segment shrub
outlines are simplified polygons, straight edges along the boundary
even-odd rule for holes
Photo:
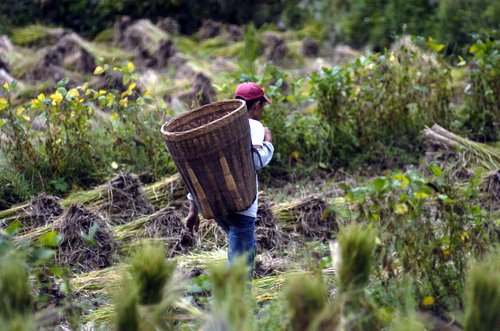
[[[470,51],[473,55],[470,65],[470,74],[469,83],[465,89],[464,112],[466,119],[464,124],[469,136],[476,140],[483,141],[496,141],[500,136],[500,96],[500,82],[498,75],[500,71],[500,40],[483,42],[479,40],[470,47]]]
[[[401,162],[416,160],[423,148],[419,132],[426,126],[435,123],[449,123],[451,116],[449,106],[450,90],[448,84],[450,73],[448,66],[440,61],[436,55],[425,53],[416,47],[403,41],[401,48],[397,51],[360,58],[343,67],[325,68],[312,75],[313,95],[318,100],[318,110],[322,118],[329,126],[329,139],[325,142],[330,149],[328,162],[339,167],[359,162],[367,162],[377,163],[384,167],[389,167]]]
[[[348,214],[353,220],[367,222],[377,230],[381,244],[379,253],[382,261],[382,269],[377,272],[384,285],[383,290],[390,290],[394,282],[398,283],[401,276],[407,275],[415,280],[415,295],[422,308],[431,309],[439,313],[448,308],[461,307],[467,256],[482,256],[496,239],[493,220],[479,205],[478,194],[479,178],[471,178],[470,183],[460,186],[456,185],[438,167],[432,167],[433,175],[428,179],[416,172],[401,173],[396,172],[384,177],[378,177],[362,187],[353,189],[346,187],[347,192],[346,196],[355,206],[356,213]]]
[[[93,108],[88,104],[83,102],[85,89],[81,87],[66,89],[67,81],[60,81],[56,87],[56,91],[47,96],[43,92],[29,103],[14,109],[8,106],[3,110],[7,112],[6,117],[2,124],[6,137],[6,144],[1,144],[8,163],[27,179],[35,181],[35,189],[61,193],[68,191],[73,185],[86,187],[97,183],[106,175],[103,171],[105,162],[104,156],[110,151],[105,147],[110,147],[102,137],[102,133],[92,128],[91,123],[94,112]],[[44,124],[40,130],[35,129],[33,123],[35,119]],[[6,88],[9,92],[16,86],[10,86]]]
[[[25,178],[16,172],[12,169],[5,166],[0,166],[0,210],[7,209],[13,205],[22,202],[28,200],[31,194],[31,189]]]
[[[141,93],[137,91],[134,73],[134,65],[130,62],[126,62],[119,67],[98,66],[94,73],[99,75],[114,71],[121,79],[122,89],[113,86],[110,90],[93,90],[85,84],[70,88],[66,79],[58,82],[54,91],[40,94],[30,102],[15,108],[11,104],[10,96],[15,88],[15,82],[1,87],[7,98],[0,98],[0,111],[4,118],[0,119],[0,125],[5,136],[5,142],[0,147],[6,159],[6,163],[11,166],[28,181],[33,182],[34,191],[42,191],[60,194],[79,187],[89,187],[101,182],[104,178],[117,169],[140,173],[149,173],[153,179],[175,172],[175,167],[159,133],[160,125],[164,122],[166,115],[165,109],[153,109],[149,105],[149,92]],[[102,111],[111,113],[103,118],[96,114],[96,104]]]

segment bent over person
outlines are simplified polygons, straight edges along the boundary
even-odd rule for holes
[[[260,121],[266,103],[272,103],[259,85],[253,82],[246,82],[239,85],[234,93],[235,98],[245,100],[248,112],[252,147],[253,162],[256,170],[263,168],[271,161],[274,150],[272,143],[272,138],[271,131],[263,126]],[[255,236],[254,232],[258,206],[258,180],[256,176],[257,195],[252,205],[247,209],[243,211],[228,214],[215,219],[217,223],[227,235],[228,241],[228,263],[230,266],[237,255],[247,254],[249,267],[252,275],[256,248]],[[188,215],[186,218],[186,226],[192,231],[198,231],[199,223],[198,211],[194,202],[191,194],[187,194],[190,201],[190,207]]]

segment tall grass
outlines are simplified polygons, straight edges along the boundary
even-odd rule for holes
[[[217,266],[213,266],[210,272],[210,280],[213,288],[213,296],[212,313],[210,318],[202,329],[215,331],[220,330],[234,330],[247,331],[252,330],[252,302],[250,295],[248,280],[248,275],[247,256],[241,256],[234,261],[229,268],[221,265]]]
[[[137,286],[138,295],[140,304],[158,304],[163,298],[163,290],[166,284],[171,277],[175,267],[175,262],[166,261],[164,249],[160,244],[145,244],[133,254],[130,263],[130,271],[133,280]]]
[[[498,308],[500,304],[500,248],[495,249],[484,260],[473,264],[467,276],[467,281],[465,305],[465,331],[479,330],[490,331],[497,330],[500,325],[500,316]]]

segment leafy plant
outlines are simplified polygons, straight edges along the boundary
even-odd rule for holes
[[[476,140],[485,141],[494,141],[499,138],[500,124],[500,83],[498,79],[498,73],[500,70],[500,42],[497,40],[483,42],[479,40],[471,46],[469,50],[473,55],[470,64],[470,77],[468,85],[465,88],[465,101],[463,107],[463,111],[466,119],[464,124],[469,136]]]
[[[480,179],[473,179],[465,186],[455,186],[438,167],[432,167],[433,175],[428,179],[414,171],[403,173],[396,172],[387,176],[379,177],[359,188],[350,188],[346,186],[346,197],[357,206],[355,212],[346,214],[352,220],[366,222],[375,228],[379,234],[382,269],[378,271],[385,290],[390,290],[392,282],[398,282],[400,275],[407,275],[415,279],[415,295],[422,308],[431,309],[439,313],[451,307],[459,307],[462,303],[462,296],[467,255],[480,256],[488,251],[496,236],[492,219],[478,204],[478,187]]]
[[[448,107],[450,95],[448,84],[450,73],[448,66],[440,61],[436,54],[427,54],[414,46],[408,45],[395,52],[386,52],[382,54],[359,58],[343,67],[324,68],[311,76],[312,93],[318,102],[318,110],[322,120],[329,126],[329,138],[323,143],[328,144],[330,151],[326,162],[336,166],[354,165],[360,162],[377,163],[384,167],[392,167],[394,163],[411,161],[421,154],[422,146],[420,132],[425,126],[435,123],[449,123],[452,114]]]

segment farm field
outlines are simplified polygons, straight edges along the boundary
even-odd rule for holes
[[[111,23],[84,29],[33,22],[10,25],[0,39],[0,329],[16,330],[496,330],[500,322],[500,84],[500,62],[498,30],[485,34],[490,13],[484,12],[484,29],[465,41],[453,34],[442,40],[434,36],[399,32],[391,40],[381,39],[373,26],[369,36],[358,36],[345,19],[357,8],[333,0],[337,25],[319,14],[306,16],[316,2],[301,14],[285,6],[278,21],[236,23],[203,18],[189,34],[184,16],[116,15]],[[237,84],[247,81],[257,82],[273,102],[265,106],[262,123],[271,130],[275,151],[271,164],[259,171],[259,205],[255,226],[256,260],[251,281],[243,258],[227,268],[227,237],[214,220],[202,218],[197,233],[189,232],[184,220],[189,210],[188,191],[159,132],[164,122],[202,105],[232,98]],[[497,8],[485,0],[492,13]],[[339,25],[346,35],[338,36]]]

